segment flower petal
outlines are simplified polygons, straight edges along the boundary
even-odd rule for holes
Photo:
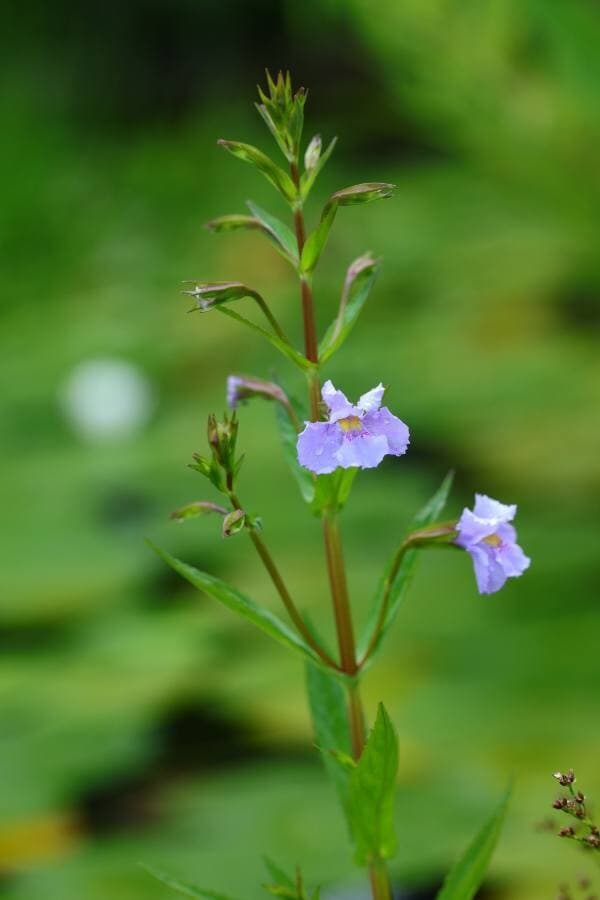
[[[332,473],[340,464],[337,459],[337,453],[343,441],[343,435],[338,426],[322,422],[311,422],[306,424],[305,429],[299,434],[297,444],[298,459],[301,466],[318,474]]]
[[[336,389],[329,379],[322,387],[321,395],[324,402],[330,410],[330,415],[329,420],[331,423],[335,422],[339,419],[355,414],[355,409],[342,391]]]
[[[365,414],[379,410],[385,389],[382,383],[379,383],[379,385],[361,396],[356,405]]]
[[[457,524],[457,528],[459,535],[456,542],[467,549],[472,545],[496,533],[498,526],[497,520],[481,518],[477,516],[469,509],[465,508]]]
[[[409,430],[405,423],[391,413],[387,407],[385,407],[375,412],[368,413],[362,421],[364,427],[370,434],[377,435],[382,435],[386,437],[388,444],[388,453],[397,456],[402,455],[406,452],[409,442]]]
[[[497,523],[510,521],[515,517],[517,510],[517,505],[505,505],[493,499],[486,495],[479,494],[475,494],[475,502],[473,510],[474,515],[483,519],[494,519]]]
[[[473,560],[476,579],[478,589],[481,594],[488,594],[496,592],[503,586],[507,579],[507,575],[492,549],[483,545],[476,545],[471,547],[467,548]]]
[[[338,464],[344,468],[358,467],[363,468],[373,468],[378,466],[388,451],[388,441],[383,435],[370,435],[364,433],[351,438],[346,436],[337,453]]]
[[[531,560],[525,554],[518,544],[512,542],[501,546],[499,553],[504,571],[508,577],[518,577],[530,566]]]

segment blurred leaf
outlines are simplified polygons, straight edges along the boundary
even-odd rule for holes
[[[329,751],[336,751],[350,756],[351,750],[351,743],[348,719],[346,692],[340,682],[328,672],[308,663],[306,667],[306,676],[307,692],[312,719],[316,743],[320,750],[325,767],[337,791],[344,810],[347,815],[348,797],[348,774]]]
[[[265,608],[257,606],[254,602],[243,594],[221,580],[197,569],[172,556],[166,551],[148,541],[149,546],[172,568],[195,587],[216,599],[228,608],[247,619],[264,632],[285,646],[294,650],[310,660],[319,663],[313,651],[303,640],[275,615]]]
[[[306,503],[312,503],[315,495],[315,479],[310,472],[299,464],[297,453],[297,443],[298,435],[286,411],[281,405],[276,404],[276,418],[280,440],[285,460],[300,489],[301,494]]]
[[[394,825],[394,800],[398,762],[398,748],[396,732],[384,707],[380,702],[375,723],[356,767],[351,773],[349,781],[349,817],[356,848],[355,859],[359,865],[367,865],[374,861],[392,857],[396,850],[396,837]]]
[[[287,358],[299,367],[306,370],[311,368],[312,364],[299,352],[292,346],[275,335],[236,312],[226,307],[217,307],[219,312],[232,318],[240,322],[253,330],[265,338]]]
[[[437,900],[472,900],[482,883],[503,826],[511,791],[507,791],[500,804],[494,813],[475,838],[465,853],[454,865],[447,876],[441,889],[437,896]]]
[[[296,239],[290,228],[284,223],[251,201],[248,201],[247,204],[252,213],[260,223],[265,233],[271,236],[273,241],[286,258],[288,258],[296,267],[298,263],[298,253]]]
[[[202,900],[232,900],[228,896],[217,892],[200,888],[190,883],[182,881],[149,865],[142,866],[155,878],[176,891],[189,897],[196,898],[202,898]]]
[[[293,878],[289,876],[272,860],[268,856],[263,856],[263,861],[273,882],[284,885],[289,888],[295,888],[295,882]]]
[[[301,178],[301,194],[303,201],[307,197],[315,181],[330,157],[334,149],[337,142],[337,137],[334,137],[324,152],[319,157],[313,168],[307,169]]]
[[[376,260],[369,254],[365,254],[354,261],[348,269],[342,293],[338,315],[334,321],[329,327],[319,346],[319,360],[321,364],[327,361],[345,341],[353,327],[368,297],[379,271],[380,261]]]
[[[236,157],[251,164],[263,174],[289,202],[293,202],[296,196],[296,190],[290,176],[275,163],[265,154],[257,148],[245,143],[221,139],[217,143],[226,149]]]
[[[369,658],[371,662],[381,646],[383,639],[393,622],[415,573],[419,551],[411,548],[405,553],[394,581],[389,591],[387,611],[381,632]],[[453,472],[449,472],[436,492],[414,518],[407,532],[408,533],[438,521],[446,503],[453,479]],[[379,582],[365,631],[359,643],[359,657],[362,657],[367,650],[373,637],[385,597],[387,583],[395,558],[395,551],[390,558]]]

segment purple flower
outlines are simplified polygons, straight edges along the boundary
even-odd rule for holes
[[[298,458],[301,465],[317,474],[331,473],[338,468],[372,468],[378,466],[386,454],[400,456],[405,453],[409,442],[409,431],[406,425],[389,411],[386,407],[380,408],[385,388],[381,384],[361,396],[356,405],[352,405],[341,391],[335,389],[331,381],[327,381],[322,388],[322,398],[329,410],[328,422],[308,422],[298,438]]]
[[[487,594],[495,592],[503,586],[507,578],[520,576],[530,566],[530,560],[516,542],[516,532],[511,523],[517,511],[516,505],[505,505],[484,495],[476,494],[473,511],[465,508],[457,525],[458,536],[455,541],[457,545],[468,551],[473,560],[478,589],[480,593]]]

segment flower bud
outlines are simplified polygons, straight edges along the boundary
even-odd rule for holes
[[[198,306],[193,308],[202,312],[206,312],[214,307],[227,302],[248,297],[256,297],[258,293],[239,282],[228,282],[198,283],[192,282],[196,286],[191,290],[182,291],[183,293],[194,297]]]
[[[227,515],[227,510],[218,504],[208,501],[194,501],[181,507],[170,514],[170,518],[180,522],[193,518],[212,513],[216,513],[224,516]]]
[[[305,170],[308,172],[312,171],[316,166],[319,160],[321,152],[322,142],[320,135],[315,135],[311,140],[306,149],[304,157],[304,162]]]
[[[236,409],[238,405],[256,396],[261,396],[267,399],[275,400],[285,406],[289,403],[288,399],[284,391],[275,383],[257,378],[234,375],[230,375],[227,379],[227,404],[232,409]]]
[[[331,195],[327,205],[335,202],[340,206],[348,206],[362,203],[366,203],[376,199],[385,199],[391,197],[396,186],[389,183],[361,183],[363,184],[354,185],[338,191]]]
[[[246,513],[241,509],[235,509],[227,514],[224,518],[222,532],[224,538],[230,537],[240,533],[244,528],[246,524]]]

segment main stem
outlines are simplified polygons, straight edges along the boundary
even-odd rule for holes
[[[353,757],[357,761],[363,752],[365,741],[365,719],[357,681],[353,678],[359,670],[357,659],[351,610],[348,593],[342,547],[337,520],[335,513],[325,513],[323,520],[323,531],[326,557],[341,665],[341,670],[351,677],[347,689],[348,717]],[[309,390],[312,420],[317,421],[319,417],[320,383],[318,372],[318,345],[311,283],[306,275],[300,274],[300,286],[305,342],[305,356],[316,366],[309,376]],[[392,900],[389,878],[384,861],[376,860],[369,868],[370,881],[373,900]],[[291,163],[291,176],[297,191],[298,199],[294,214],[294,219],[299,259],[305,242],[305,229],[300,190],[300,179],[297,161]]]

